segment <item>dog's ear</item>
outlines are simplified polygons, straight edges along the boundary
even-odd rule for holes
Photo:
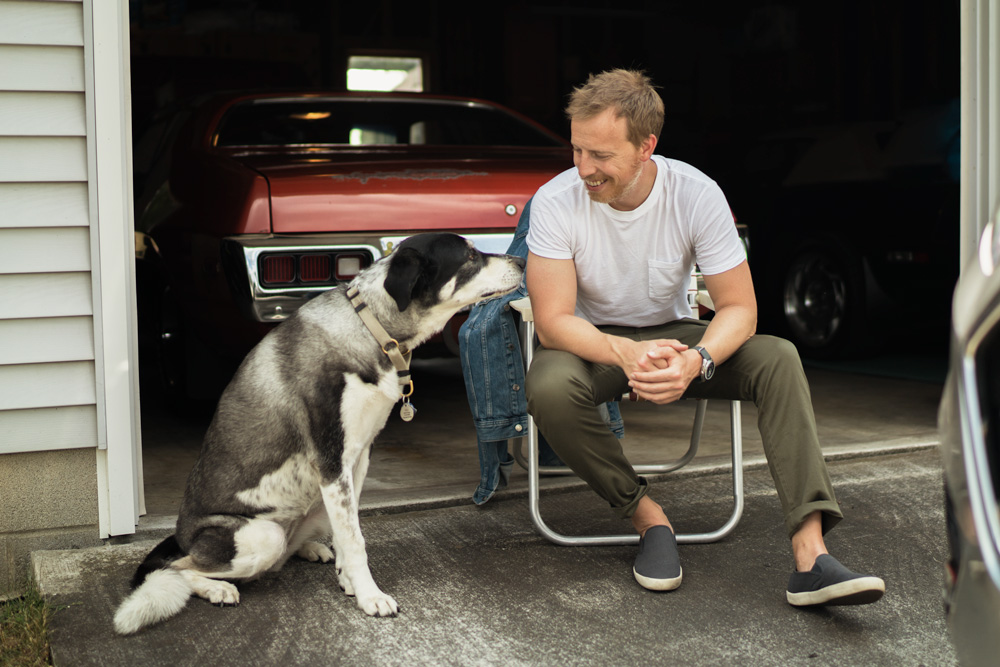
[[[390,259],[391,265],[383,285],[388,294],[393,298],[401,312],[408,307],[412,299],[413,291],[422,272],[423,260],[420,254],[413,249],[404,247],[399,249]]]

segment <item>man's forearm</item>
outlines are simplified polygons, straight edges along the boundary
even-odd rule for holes
[[[626,339],[602,333],[592,324],[577,316],[564,314],[551,317],[542,323],[536,322],[536,329],[541,344],[548,349],[566,351],[590,362],[613,365],[621,365],[623,352],[620,343]]]
[[[754,309],[733,305],[719,310],[714,316],[699,344],[708,350],[716,364],[721,364],[739,349],[748,339],[754,335],[756,327],[756,313]]]
[[[757,321],[757,308],[748,263],[744,262],[725,273],[705,276],[705,282],[716,306],[716,312],[702,339],[701,344],[712,356],[716,364],[721,364],[733,354],[755,333]]]

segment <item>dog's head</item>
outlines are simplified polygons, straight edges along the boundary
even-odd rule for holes
[[[472,243],[459,235],[447,233],[426,233],[411,237],[402,242],[386,261],[390,261],[383,287],[392,298],[400,311],[404,311],[414,302],[426,308],[443,306],[456,311],[483,299],[508,293],[520,284],[525,264],[523,259],[507,255],[485,254],[476,249]]]

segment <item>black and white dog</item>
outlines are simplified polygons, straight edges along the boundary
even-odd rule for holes
[[[408,352],[437,332],[461,309],[482,299],[510,292],[519,285],[525,264],[519,257],[483,254],[461,236],[435,233],[413,236],[355,278],[347,289],[339,286],[315,298],[266,336],[249,354],[222,395],[187,485],[174,535],[159,543],[139,566],[132,581],[133,591],[123,602],[113,618],[117,632],[126,634],[179,613],[192,593],[217,604],[238,604],[240,592],[231,581],[246,581],[278,569],[293,555],[322,563],[335,559],[340,586],[369,616],[394,616],[399,610],[394,599],[380,590],[371,576],[358,517],[359,497],[369,464],[369,449],[400,397],[408,407]]]

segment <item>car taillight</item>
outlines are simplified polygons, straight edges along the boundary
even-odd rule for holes
[[[371,265],[370,255],[365,252],[357,251],[339,252],[320,252],[272,252],[261,256],[259,260],[259,280],[264,287],[293,286],[307,286],[312,288],[336,285],[338,282],[351,280],[362,270]]]
[[[295,260],[294,256],[288,255],[269,255],[261,259],[261,281],[267,284],[287,284],[295,281]]]
[[[366,257],[360,254],[343,254],[336,257],[336,278],[339,280],[349,280],[355,277],[361,271]]]
[[[303,255],[300,259],[299,273],[301,281],[305,283],[327,282],[330,278],[330,273],[331,261],[329,255]]]

